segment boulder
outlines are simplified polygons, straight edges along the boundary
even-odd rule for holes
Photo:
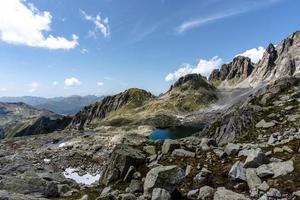
[[[203,183],[203,182],[212,172],[205,168],[202,168],[200,172],[195,176],[193,180],[199,184]]]
[[[188,151],[183,149],[175,149],[172,153],[172,157],[195,157],[195,153],[193,152]]]
[[[268,164],[269,162],[269,160],[267,156],[262,152],[252,152],[252,153],[248,155],[246,160],[244,164],[244,168],[254,168],[258,167],[263,164]]]
[[[274,173],[270,166],[268,165],[261,165],[260,167],[256,168],[256,174],[261,178],[267,177],[271,177],[275,174]]]
[[[168,139],[166,140],[165,140],[162,146],[162,152],[163,154],[167,154],[175,149],[179,148],[180,146],[180,144],[175,140]]]
[[[240,152],[241,145],[237,144],[229,143],[225,146],[224,152],[225,151],[227,155],[234,155],[238,154],[239,150]]]
[[[270,128],[276,125],[275,124],[275,123],[271,121],[272,122],[267,122],[263,119],[254,126],[257,128]]]
[[[198,195],[199,189],[193,189],[195,190],[190,190],[187,195],[187,198],[190,199],[197,199]]]
[[[213,152],[221,159],[225,157],[226,155],[226,154],[223,150],[216,148],[218,149],[214,149]]]
[[[213,188],[209,186],[204,186],[200,188],[199,191],[198,199],[203,200],[205,200],[212,199],[214,194],[216,190]]]
[[[246,181],[246,172],[241,162],[239,161],[237,161],[231,168],[228,175],[235,180],[241,180]]]
[[[171,165],[173,166],[162,166],[156,167],[152,169],[147,173],[144,184],[144,193],[149,194],[151,194],[153,189],[155,188],[159,188],[167,190],[171,194],[176,188],[183,180],[185,178],[185,174],[184,170],[179,167],[175,165]]]
[[[105,185],[109,185],[108,184],[121,178],[124,178],[130,167],[130,166],[137,167],[145,163],[146,156],[139,150],[135,149],[132,147],[128,145],[122,144],[116,146],[112,154],[109,162],[105,169],[102,177],[101,178],[101,183]]]
[[[274,173],[273,178],[277,178],[277,177],[286,175],[294,171],[293,162],[292,160],[288,160],[290,161],[278,162],[271,163],[268,165],[272,168],[271,169]]]
[[[169,192],[167,190],[160,188],[154,188],[152,192],[152,196],[151,200],[171,200],[171,196]]]
[[[130,192],[134,193],[137,192],[143,192],[143,185],[142,181],[133,179],[134,180],[131,180],[129,187],[130,188]]]
[[[216,193],[215,191],[214,198],[212,199],[217,200],[250,200],[250,198],[248,198],[242,194],[236,193],[223,187],[218,187]]]
[[[255,169],[246,169],[246,179],[248,186],[250,190],[254,189],[261,185],[261,183],[262,183],[260,178],[257,175],[255,171]]]
[[[156,153],[156,151],[155,146],[151,145],[148,145],[143,147],[143,152],[144,150],[147,154],[151,155],[155,155]]]

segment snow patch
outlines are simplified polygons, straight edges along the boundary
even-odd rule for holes
[[[100,174],[94,175],[87,173],[81,176],[78,173],[79,170],[75,168],[67,168],[66,167],[65,172],[63,172],[63,176],[64,174],[65,178],[68,178],[74,180],[75,182],[79,184],[90,185],[100,180]]]

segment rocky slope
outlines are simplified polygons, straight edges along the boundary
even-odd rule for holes
[[[81,129],[85,126],[94,127],[102,125],[109,125],[118,126],[131,124],[134,125],[149,125],[161,127],[165,127],[179,125],[178,114],[187,113],[200,110],[209,105],[217,100],[216,88],[207,82],[205,78],[198,74],[191,74],[181,78],[171,86],[168,92],[158,97],[156,97],[148,92],[138,89],[130,89],[114,96],[104,98],[101,102],[97,103],[85,108],[75,116],[72,122],[72,128],[77,127]]]
[[[29,135],[43,134],[47,133],[52,132],[59,129],[61,130],[65,128],[70,122],[70,118],[68,117],[61,116],[46,110],[40,110],[32,107],[23,103],[0,103],[0,122],[1,138],[22,136]]]
[[[116,95],[106,97],[101,101],[84,108],[78,113],[74,117],[71,124],[72,128],[82,129],[85,125],[95,124],[99,122],[105,118],[110,114],[121,109],[125,112],[127,110],[132,110],[138,107],[142,106],[148,101],[154,98],[154,95],[144,90],[132,88]]]

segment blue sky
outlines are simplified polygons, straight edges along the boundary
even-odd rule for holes
[[[2,0],[0,6],[0,96],[21,96],[26,95],[52,97],[57,96],[66,96],[75,94],[84,95],[91,94],[102,95],[112,94],[131,87],[143,88],[157,94],[166,91],[175,80],[182,75],[195,72],[207,75],[213,68],[217,68],[223,63],[229,62],[238,54],[246,55],[257,61],[261,56],[265,47],[271,42],[276,44],[300,27],[300,1],[295,0],[150,0],[35,0]]]

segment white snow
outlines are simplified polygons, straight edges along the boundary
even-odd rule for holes
[[[94,183],[100,179],[100,174],[94,175],[87,173],[81,176],[78,173],[78,169],[74,168],[66,168],[64,173],[63,171],[63,175],[67,178],[74,180],[75,182],[79,184],[90,185]]]

